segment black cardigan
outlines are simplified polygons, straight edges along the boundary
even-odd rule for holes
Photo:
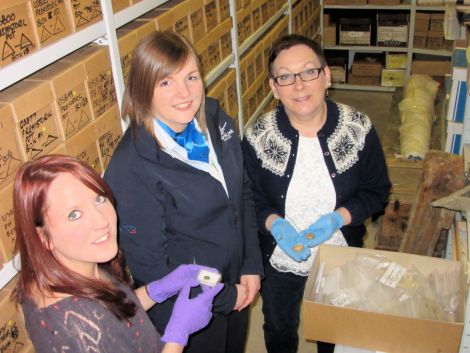
[[[350,212],[352,219],[351,224],[341,229],[350,246],[362,246],[362,239],[365,233],[364,221],[369,217],[383,211],[391,185],[382,148],[376,132],[367,116],[351,107],[327,100],[327,120],[317,134],[328,170],[336,192],[336,208],[345,207]],[[264,260],[269,258],[275,246],[275,242],[265,227],[266,218],[273,213],[285,217],[285,199],[295,164],[299,138],[299,133],[290,123],[282,104],[278,104],[276,109],[262,116],[251,126],[247,129],[242,145],[246,168],[253,184],[258,227],[260,233]]]

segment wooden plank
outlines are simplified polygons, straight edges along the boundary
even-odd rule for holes
[[[458,190],[464,186],[463,157],[449,154],[444,152],[432,150],[428,152],[424,161],[422,178],[418,190],[416,202],[411,211],[407,228],[400,249],[401,252],[413,253],[422,255],[433,256],[443,229],[449,229],[455,217],[455,211],[442,208],[435,208],[430,205],[432,201],[443,197]]]

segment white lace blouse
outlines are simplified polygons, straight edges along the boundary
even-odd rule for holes
[[[324,159],[318,138],[309,138],[300,136],[296,162],[293,172],[292,179],[287,190],[285,212],[285,218],[299,231],[306,229],[322,215],[329,213],[334,211],[336,196],[335,190],[326,165]],[[291,272],[298,275],[305,276],[309,274],[312,265],[317,251],[317,247],[311,248],[311,255],[306,261],[298,262],[289,257],[278,245],[276,247],[270,259],[271,265],[280,272]],[[341,232],[339,230],[325,243],[337,245],[348,246]]]

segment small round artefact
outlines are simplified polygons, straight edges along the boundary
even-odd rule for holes
[[[316,237],[315,236],[314,233],[310,232],[308,233],[306,233],[305,236],[307,239],[312,240]]]
[[[303,250],[304,249],[304,245],[300,243],[297,244],[296,243],[293,247],[293,250],[297,252],[299,252]]]

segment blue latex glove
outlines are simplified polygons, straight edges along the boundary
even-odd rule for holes
[[[175,295],[184,287],[189,284],[192,287],[198,286],[199,282],[197,279],[199,272],[203,269],[211,272],[218,273],[216,269],[204,266],[193,264],[189,264],[187,265],[179,265],[177,268],[160,279],[147,284],[146,288],[149,296],[152,300],[158,303],[162,303],[167,299]]]
[[[222,289],[224,285],[221,282],[212,288],[203,285],[203,292],[196,297],[191,299],[189,298],[191,285],[184,286],[181,290],[174,305],[171,317],[165,329],[164,335],[160,339],[165,342],[171,342],[186,345],[188,341],[189,335],[200,330],[209,324],[212,314],[212,303],[214,298]]]
[[[303,238],[303,242],[309,247],[314,247],[330,239],[334,233],[344,225],[344,221],[342,216],[338,212],[334,212],[323,215],[317,221],[312,224],[305,230],[300,233]]]
[[[305,237],[301,236],[290,223],[290,222],[282,218],[277,218],[272,224],[271,233],[274,238],[281,249],[289,256],[293,259],[298,262],[305,261],[310,255],[310,249],[302,241]]]

